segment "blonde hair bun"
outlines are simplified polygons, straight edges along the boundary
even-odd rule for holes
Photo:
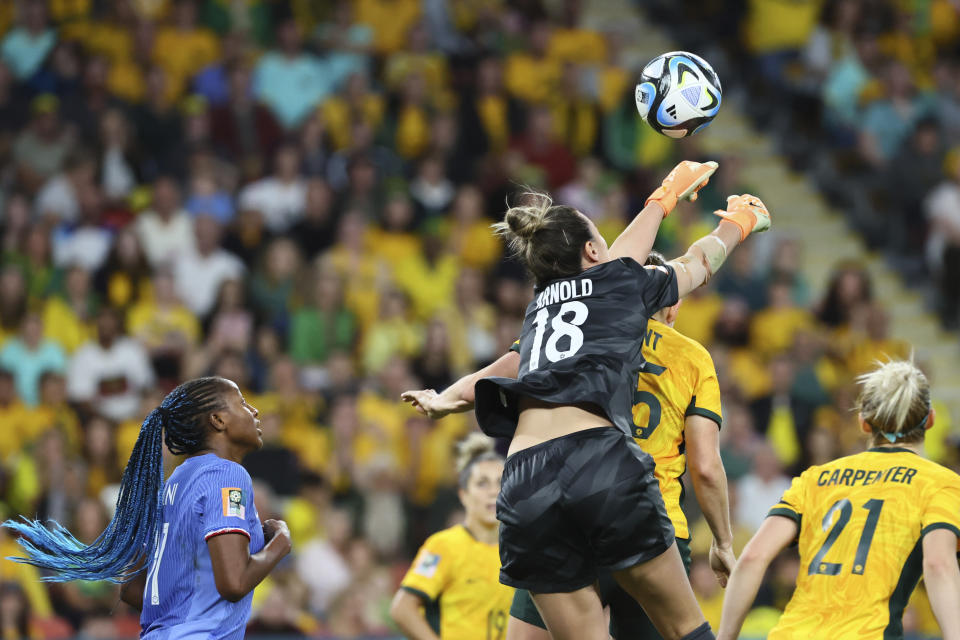
[[[457,454],[456,469],[458,474],[463,472],[472,462],[488,454],[495,454],[495,441],[491,438],[479,432],[473,432],[457,444]]]
[[[921,425],[931,406],[929,382],[924,374],[912,361],[912,355],[910,361],[892,360],[885,362],[877,362],[878,367],[872,371],[859,376],[857,380],[862,386],[857,408],[863,418],[876,432],[899,435],[908,432]]]

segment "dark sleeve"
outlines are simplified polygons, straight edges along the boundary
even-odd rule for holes
[[[521,340],[517,339],[512,344],[508,350],[508,352],[515,352],[519,353],[520,351],[520,341]]]
[[[642,266],[635,260],[631,258],[621,258],[620,260],[634,273],[639,277],[641,301],[649,317],[663,308],[671,306],[677,303],[679,298],[677,278],[673,266]]]

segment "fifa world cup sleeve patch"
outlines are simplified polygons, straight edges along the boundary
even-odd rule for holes
[[[433,578],[436,573],[441,557],[437,554],[424,551],[421,556],[413,572],[418,575],[428,578]]]
[[[239,488],[221,488],[222,498],[223,516],[228,517],[237,517],[245,520],[244,491]]]

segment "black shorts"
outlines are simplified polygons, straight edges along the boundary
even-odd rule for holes
[[[603,604],[610,607],[610,635],[616,640],[662,640],[662,636],[658,632],[638,602],[618,585],[609,572],[602,572],[598,580],[598,589],[600,598]],[[542,629],[547,628],[533,601],[529,591],[518,588],[515,592],[510,611],[510,616]],[[690,551],[688,539],[677,538],[676,543],[688,574],[690,566]]]
[[[674,542],[674,529],[666,513],[656,478],[653,461],[633,440],[614,427],[589,429],[551,440],[507,457],[497,507],[497,517],[502,524],[500,529],[501,583],[539,593],[570,592],[595,583],[599,570],[615,571],[635,566],[664,552]]]

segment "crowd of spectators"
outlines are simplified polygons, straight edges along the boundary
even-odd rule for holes
[[[222,0],[20,0],[0,6],[0,406],[0,519],[22,514],[61,522],[89,543],[109,521],[119,478],[143,418],[178,381],[210,373],[233,379],[261,414],[265,448],[247,458],[261,518],[283,517],[290,525],[295,551],[256,592],[250,633],[354,637],[391,635],[388,602],[418,545],[430,534],[459,518],[451,445],[476,426],[470,414],[430,422],[399,402],[401,390],[443,386],[506,352],[518,333],[532,286],[488,228],[521,185],[543,188],[589,215],[612,240],[677,159],[702,159],[696,138],[675,142],[656,134],[637,118],[621,24],[585,26],[579,1],[485,0],[226,1]],[[880,356],[907,356],[908,346],[888,336],[885,310],[872,299],[870,275],[857,263],[839,264],[826,290],[814,290],[802,275],[803,246],[774,232],[739,249],[719,277],[684,301],[676,328],[708,346],[719,372],[724,401],[723,445],[739,550],[798,469],[862,448],[853,414],[854,378]],[[138,623],[110,583],[41,583],[36,569],[0,559],[0,632],[3,637],[135,637]],[[715,224],[709,212],[745,189],[740,158],[730,154],[696,205],[683,205],[663,224],[656,248],[675,256]],[[714,626],[723,596],[705,562],[710,533],[688,499],[694,525],[692,582]],[[791,594],[797,560],[785,556],[765,584],[752,619],[758,634]],[[936,459],[956,465],[947,443],[951,416],[940,405],[928,452]],[[922,598],[906,628],[930,630]],[[15,541],[0,528],[0,557],[17,554]]]
[[[954,0],[740,0],[733,2],[699,2],[685,9],[681,20],[673,3],[658,3],[658,15],[683,43],[706,43],[718,59],[726,59],[732,72],[725,75],[744,89],[743,105],[760,123],[776,131],[780,150],[814,178],[830,201],[844,210],[852,226],[862,233],[870,249],[882,251],[915,289],[927,286],[931,305],[946,329],[960,329],[960,7]]]

